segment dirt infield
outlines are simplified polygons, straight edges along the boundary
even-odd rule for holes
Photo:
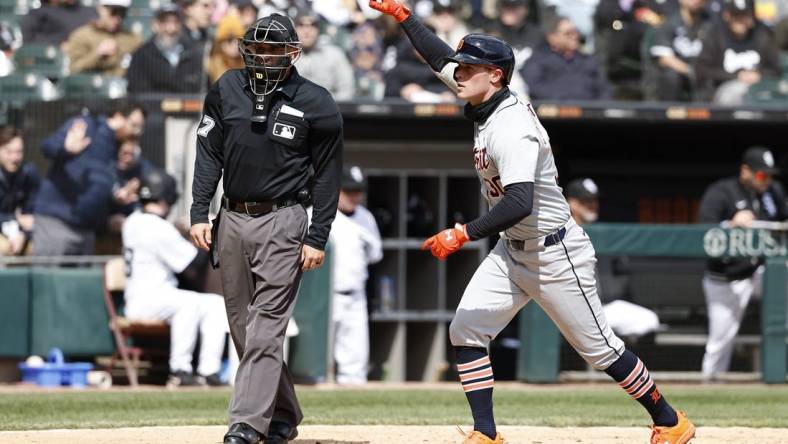
[[[146,427],[137,428],[58,430],[11,432],[0,432],[0,444],[172,444],[219,444],[225,430],[224,426]],[[302,426],[296,444],[345,444],[432,443],[460,443],[461,438],[455,426]],[[576,427],[564,428],[504,426],[499,428],[509,444],[631,444],[648,442],[649,432],[648,428],[628,428],[602,427],[582,428]],[[785,443],[786,429],[700,427],[692,444],[772,444]]]

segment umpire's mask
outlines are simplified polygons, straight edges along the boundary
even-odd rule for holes
[[[275,90],[281,81],[287,77],[289,70],[301,53],[302,47],[291,20],[287,17],[279,14],[272,14],[258,20],[247,29],[244,35],[239,41],[239,50],[244,60],[249,79],[252,92],[259,96],[266,96]]]

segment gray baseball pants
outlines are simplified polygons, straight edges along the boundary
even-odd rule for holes
[[[217,243],[225,302],[231,332],[240,360],[229,410],[229,424],[245,422],[266,436],[271,420],[277,420],[297,427],[303,417],[294,389],[291,375],[283,359],[283,346],[286,328],[293,311],[301,274],[300,258],[302,244],[307,231],[307,215],[303,206],[295,204],[257,217],[222,209],[220,218]]]

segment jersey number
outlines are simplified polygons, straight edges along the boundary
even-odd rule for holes
[[[134,251],[130,248],[123,248],[123,257],[125,265],[125,274],[127,278],[131,276],[132,268],[131,270]]]
[[[502,196],[504,193],[503,187],[501,183],[500,176],[495,176],[490,179],[484,178],[484,182],[486,183],[489,196],[496,198]]]
[[[211,129],[215,126],[215,120],[208,116],[204,116],[202,122],[203,126],[198,129],[197,134],[203,137],[207,137]]]

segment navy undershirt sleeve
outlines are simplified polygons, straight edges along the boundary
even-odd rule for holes
[[[414,16],[410,16],[400,24],[414,47],[417,51],[427,62],[433,71],[440,73],[447,62],[443,59],[451,55],[455,52],[434,33],[418,20]]]
[[[504,197],[485,215],[472,221],[465,226],[469,237],[473,240],[484,238],[503,231],[513,226],[532,213],[533,206],[534,182],[520,182],[511,184],[505,187],[504,192]]]

